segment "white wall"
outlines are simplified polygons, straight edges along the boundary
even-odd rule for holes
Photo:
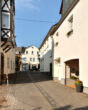
[[[40,71],[43,72],[50,72],[50,63],[52,63],[52,52],[53,54],[52,45],[52,39],[50,35],[47,40],[46,40],[44,44],[41,48],[40,51]]]
[[[39,49],[36,47],[34,46],[29,47],[25,50],[25,53],[21,55],[22,61],[23,64],[26,64],[27,63],[27,64],[31,64],[31,65],[38,65],[39,64],[39,59],[38,59],[39,57],[37,53],[37,51],[39,53]],[[23,58],[26,58],[26,61],[23,61]],[[32,50],[35,53],[32,55]],[[30,61],[30,58],[32,58],[32,61]],[[33,61],[33,58],[35,58],[35,61]],[[26,53],[27,50],[28,54]],[[32,47],[33,47],[33,48]]]
[[[56,32],[55,33],[53,37],[54,38],[56,37],[56,33],[59,32],[58,40],[59,44],[57,48],[56,46],[54,49],[54,61],[57,58],[61,58],[60,69],[61,78],[65,78],[65,69],[64,62],[71,59],[79,59],[79,70],[80,74],[79,79],[83,81],[83,85],[87,87],[88,87],[88,65],[87,67],[88,63],[88,51],[87,53],[88,47],[88,29],[87,31],[88,27],[87,25],[88,23],[88,16],[87,12],[88,8],[88,0],[82,1],[84,0],[80,0],[79,2],[67,17]],[[73,14],[73,32],[71,36],[67,37],[68,27],[68,20]],[[58,77],[58,73],[54,71],[54,75]]]

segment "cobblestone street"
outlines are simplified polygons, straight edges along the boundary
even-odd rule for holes
[[[88,95],[81,93],[76,93],[75,90],[68,87],[62,86],[64,85],[59,84],[59,82],[55,82],[51,80],[50,79],[46,74],[44,74],[37,72],[22,72],[15,74],[15,77],[14,75],[10,76],[9,86],[7,86],[8,90],[8,95],[6,96],[7,102],[4,102],[3,106],[1,103],[0,108],[0,110],[88,110]]]

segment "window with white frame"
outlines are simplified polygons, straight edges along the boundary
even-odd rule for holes
[[[10,18],[9,14],[3,13],[2,14],[2,28],[10,28]]]
[[[25,57],[21,59],[24,61],[26,61],[28,59]]]
[[[32,51],[32,56],[34,53],[34,51]]]
[[[26,51],[26,54],[28,54],[28,51]]]
[[[30,61],[32,61],[32,58],[30,58]]]

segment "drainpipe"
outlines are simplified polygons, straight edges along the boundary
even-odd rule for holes
[[[0,0],[0,43],[1,41],[1,4],[2,0]],[[1,44],[0,46],[0,85],[1,83]]]

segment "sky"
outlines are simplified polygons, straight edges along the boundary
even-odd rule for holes
[[[51,26],[58,22],[60,20],[59,9],[60,11],[61,0],[15,0],[15,7],[16,5],[15,14],[15,26],[16,40],[17,46],[20,47],[22,46],[27,47],[31,45],[34,45],[38,47],[39,48],[41,44],[48,32]]]

